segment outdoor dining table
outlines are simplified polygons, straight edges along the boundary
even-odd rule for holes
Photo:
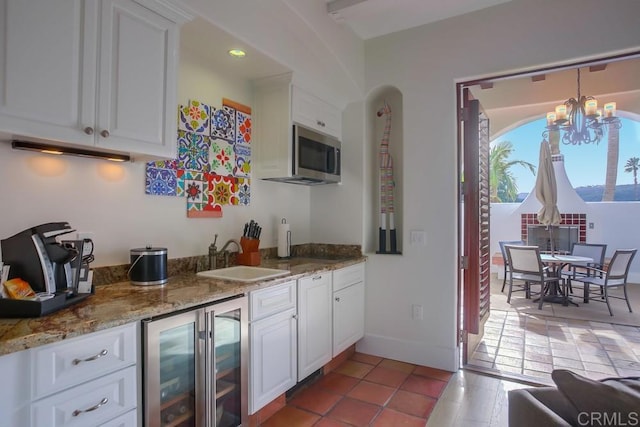
[[[593,263],[594,259],[589,257],[570,255],[541,253],[540,256],[542,263],[550,267],[549,274],[553,276],[558,277],[558,281],[553,283],[549,288],[544,296],[544,300],[553,303],[561,303],[566,306],[571,303],[577,306],[579,305],[569,298],[568,294],[561,289],[559,284],[562,270],[565,266],[575,263],[585,264],[586,263]]]

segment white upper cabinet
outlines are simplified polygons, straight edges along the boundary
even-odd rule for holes
[[[126,0],[103,0],[101,13],[100,62],[96,128],[98,146],[121,151],[135,150],[141,153],[175,158],[177,118],[177,105],[176,98],[179,28],[174,22],[136,3]]]
[[[126,152],[143,157],[174,157],[176,140],[176,98],[179,24],[186,20],[185,16],[152,1],[112,0],[0,0],[0,19],[6,31],[0,35],[0,50],[0,69],[5,70],[0,76],[0,130],[14,136],[52,140],[58,143],[97,147],[106,150]]]
[[[339,109],[297,86],[294,85],[292,89],[292,118],[293,122],[304,125],[319,132],[331,135],[340,140],[341,140],[341,112]]]
[[[275,178],[292,175],[293,152],[292,137],[291,108],[291,93],[290,74],[286,75],[273,77],[254,82],[255,86],[253,103],[254,107],[253,114],[254,127],[253,132],[252,154],[255,158],[252,168],[256,178]]]
[[[85,109],[95,107],[82,105],[87,100],[94,105],[95,94],[91,87],[91,80],[96,81],[96,61],[93,57],[84,58],[83,39],[93,40],[94,56],[97,24],[86,21],[87,16],[95,7],[95,3],[86,3],[82,0],[0,0],[0,18],[2,29],[0,37],[0,130],[17,135],[66,141],[72,143],[92,145],[94,137],[81,132],[81,117]]]
[[[252,148],[255,161],[253,165],[254,177],[267,179],[287,177],[292,176],[293,154],[293,140],[292,129],[294,123],[305,126],[318,132],[342,139],[342,111],[337,107],[332,105],[303,89],[291,83],[292,77],[291,72],[254,81],[254,109],[253,113],[254,125],[254,143]]]

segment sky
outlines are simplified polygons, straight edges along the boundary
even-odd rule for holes
[[[560,143],[560,153],[564,154],[565,168],[569,179],[574,188],[583,186],[598,185],[605,185],[607,147],[607,132],[604,136],[600,143],[596,145],[592,144],[576,146]],[[491,146],[502,141],[508,141],[512,143],[514,150],[509,160],[521,160],[529,162],[536,166],[537,171],[540,146],[542,135],[546,125],[546,117],[530,122],[503,134],[491,142]],[[621,117],[622,127],[619,131],[620,140],[617,185],[633,184],[633,174],[624,172],[624,165],[630,157],[640,157],[640,122]],[[534,187],[536,178],[528,169],[515,164],[510,170],[515,178],[519,193],[529,193]]]

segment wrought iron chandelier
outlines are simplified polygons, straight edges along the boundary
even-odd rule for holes
[[[580,69],[577,68],[577,98],[570,98],[563,104],[556,106],[555,111],[546,114],[547,123],[546,130],[543,135],[547,137],[549,131],[562,131],[562,142],[567,145],[598,144],[602,138],[608,126],[620,129],[622,125],[620,120],[616,115],[616,102],[605,103],[602,111],[597,109],[598,102],[594,97],[581,95],[580,86]]]

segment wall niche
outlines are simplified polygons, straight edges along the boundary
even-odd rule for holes
[[[403,165],[403,98],[401,93],[396,87],[386,86],[373,90],[367,98],[365,109],[366,113],[367,142],[366,147],[367,193],[365,201],[366,211],[366,221],[364,245],[366,252],[389,255],[401,255],[403,245],[403,180],[404,176]]]

